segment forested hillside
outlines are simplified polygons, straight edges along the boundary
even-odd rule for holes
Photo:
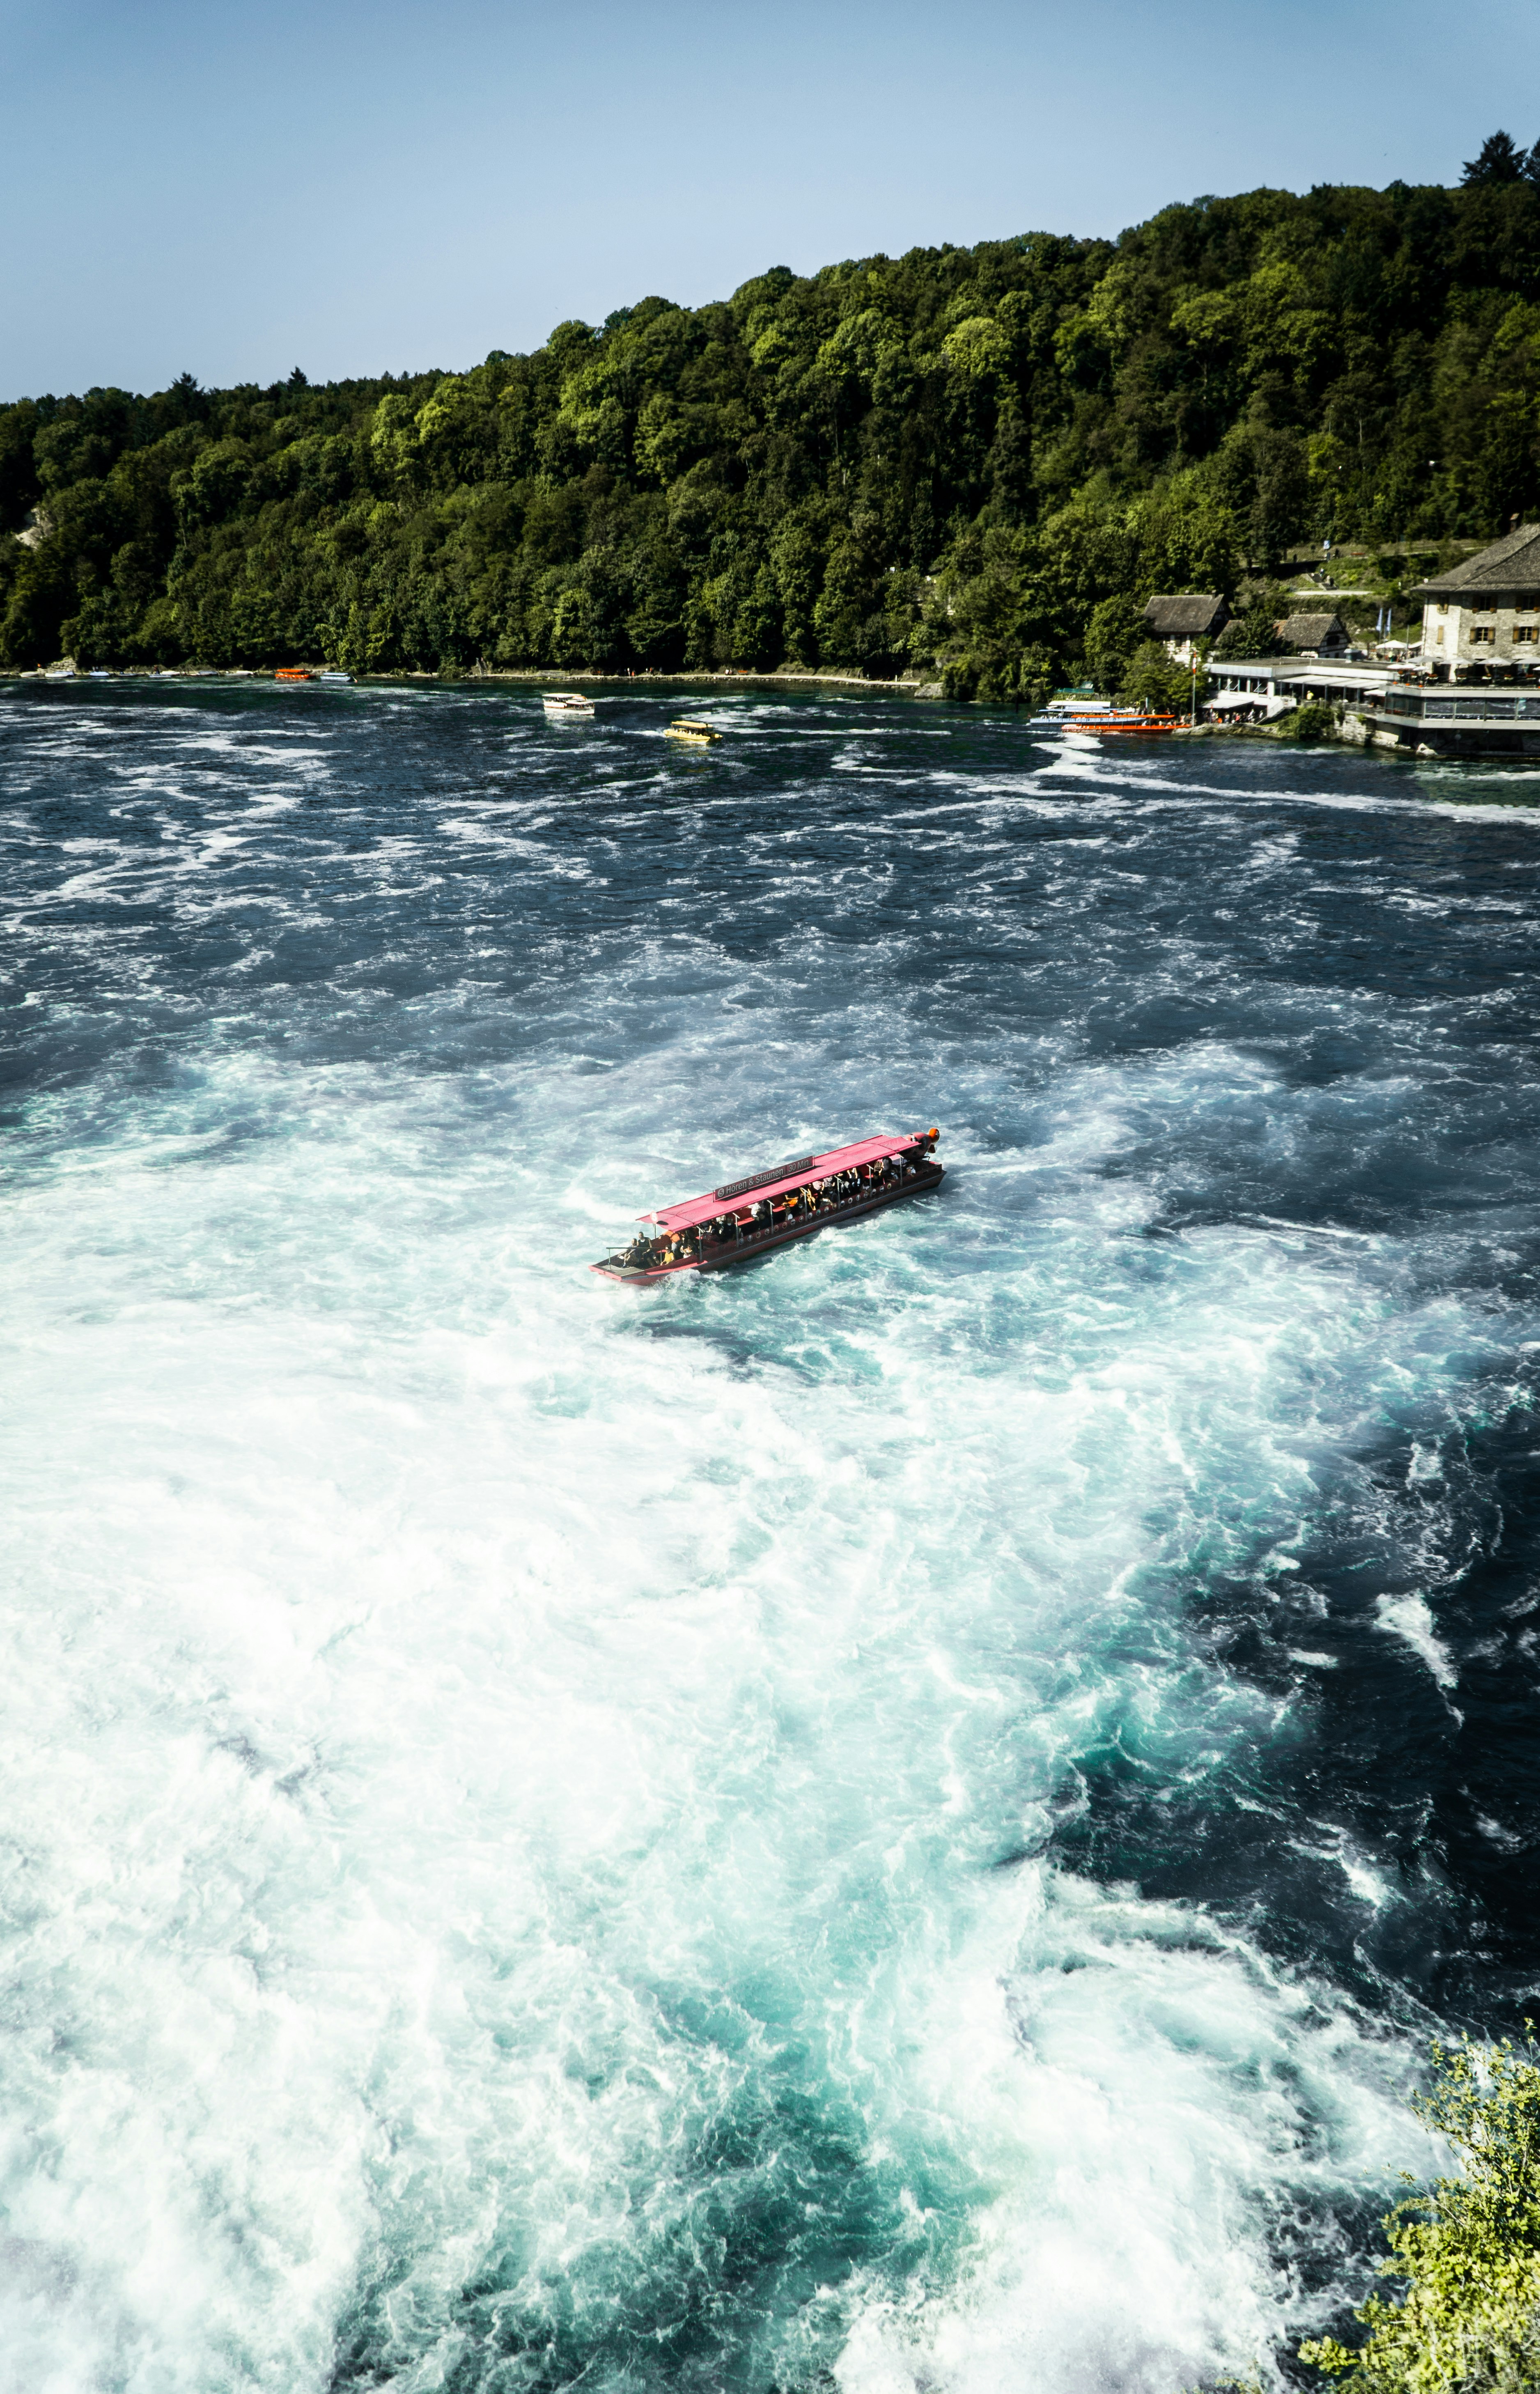
[[[698,310],[649,297],[596,326],[566,322],[530,357],[496,350],[469,373],[205,391],[188,375],[150,399],[109,388],[0,408],[0,662],[268,664],[323,656],[359,668],[840,666],[877,676],[940,668],[954,691],[1007,696],[1082,665],[1113,679],[1137,640],[1136,607],[1152,589],[1234,588],[1244,568],[1265,573],[1296,541],[1492,535],[1540,502],[1540,194],[1520,156],[1488,148],[1462,186],[1268,191],[1173,206],[1111,243],[1045,234],[830,266],[807,280],[777,268]]]

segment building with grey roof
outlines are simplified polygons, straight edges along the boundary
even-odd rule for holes
[[[1142,613],[1151,638],[1163,642],[1175,659],[1191,664],[1196,641],[1215,637],[1229,620],[1229,609],[1222,596],[1216,594],[1187,593],[1156,595],[1148,599]]]
[[[1278,623],[1276,628],[1281,638],[1296,651],[1325,657],[1345,655],[1350,644],[1349,634],[1340,616],[1333,612],[1298,612]]]
[[[1418,585],[1415,594],[1424,600],[1422,659],[1425,665],[1444,666],[1452,676],[1473,666],[1499,664],[1511,668],[1533,667],[1540,659],[1540,525],[1523,525],[1452,570]]]

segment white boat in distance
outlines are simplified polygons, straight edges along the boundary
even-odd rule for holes
[[[1029,731],[1062,731],[1074,729],[1078,718],[1106,716],[1111,710],[1107,700],[1066,694],[1055,697],[1028,720],[1024,728]]]
[[[595,714],[594,701],[583,694],[566,691],[547,691],[542,694],[546,717],[555,719],[591,719]]]

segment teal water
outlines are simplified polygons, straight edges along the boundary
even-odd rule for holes
[[[1109,758],[1032,743],[1012,718],[882,700],[703,699],[728,735],[707,756],[667,753],[662,702],[619,692],[591,728],[551,726],[513,689],[183,690],[119,685],[4,692],[5,1674],[0,2375],[29,2388],[845,2389],[1173,2388],[1260,2362],[1363,2283],[1375,2215],[1430,2157],[1402,2101],[1439,2024],[1513,2025],[1535,1981],[1534,907],[1540,783],[1234,743]],[[734,1273],[638,1295],[586,1272],[636,1213],[781,1154],[934,1121],[942,1126],[943,1192]]]

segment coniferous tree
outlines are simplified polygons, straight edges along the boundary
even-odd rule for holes
[[[1499,130],[1487,138],[1474,161],[1466,162],[1463,171],[1464,184],[1502,183],[1518,181],[1525,172],[1529,155],[1520,148],[1507,132]]]

